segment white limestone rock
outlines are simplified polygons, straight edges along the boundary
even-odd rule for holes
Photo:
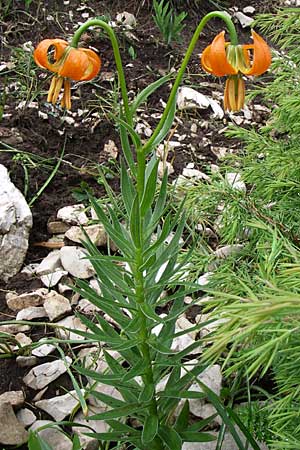
[[[76,333],[76,330],[85,331],[87,330],[86,326],[80,321],[81,320],[73,315],[65,318],[55,323],[61,328],[56,328],[55,332],[58,338],[62,339],[71,340],[82,340],[85,338]],[[64,327],[68,328],[70,329],[75,331],[70,331],[63,328]]]
[[[225,174],[225,181],[234,189],[244,192],[247,190],[246,185],[242,179],[241,175],[239,173],[235,172],[229,172]]]
[[[210,281],[209,280],[210,278],[213,274],[213,272],[206,272],[198,278],[197,283],[200,286],[204,286],[208,285]]]
[[[0,163],[0,254],[0,280],[7,282],[9,278],[18,273],[21,268],[25,258],[28,247],[28,240],[32,224],[32,213],[23,195],[14,185],[10,180],[7,169]]]
[[[62,208],[58,210],[57,214],[57,218],[67,223],[74,225],[85,225],[87,224],[89,220],[85,212],[85,206],[82,204],[79,204],[75,205],[70,205]]]
[[[107,246],[107,235],[104,228],[103,224],[95,224],[97,225],[92,225],[85,227],[83,227],[84,231],[78,226],[73,226],[65,232],[65,237],[72,241],[77,243],[81,243],[87,241],[86,233],[90,240],[97,246]]]
[[[4,445],[20,445],[28,441],[28,434],[24,427],[17,419],[10,403],[0,403],[0,421],[1,425],[0,430],[0,443]]]
[[[41,345],[37,347],[32,350],[32,355],[39,357],[43,357],[47,356],[51,353],[56,349],[56,346],[52,344],[42,343]],[[38,341],[40,343],[47,340],[47,338],[43,338]]]
[[[53,449],[58,450],[72,450],[73,445],[71,440],[58,428],[60,427],[55,426],[55,422],[50,421],[46,420],[36,420],[30,428],[30,430],[37,432],[40,437]],[[52,425],[40,431],[37,431],[42,427],[47,425]]]
[[[79,402],[77,394],[75,390],[73,390],[64,395],[63,395],[48,399],[40,400],[35,403],[35,406],[41,409],[46,412],[56,420],[54,421],[62,421],[66,417],[71,414],[74,408],[78,406]],[[84,393],[83,388],[81,391],[83,395]]]
[[[78,278],[85,279],[92,277],[96,273],[91,263],[87,258],[87,252],[83,249],[79,247],[73,246],[66,246],[60,249],[62,266],[69,273],[73,276]]]
[[[16,316],[16,320],[27,320],[29,321],[34,319],[46,317],[47,315],[45,310],[44,307],[40,306],[31,306],[26,308],[25,308],[18,312]]]
[[[54,321],[60,318],[70,312],[71,312],[71,306],[69,300],[65,297],[53,290],[52,290],[45,296],[46,298],[44,304],[44,308],[46,313],[50,320],[50,321]]]
[[[68,275],[68,272],[63,270],[59,270],[58,268],[58,270],[42,276],[40,278],[42,282],[47,288],[51,288],[57,285],[59,282],[63,277]]]
[[[121,13],[117,14],[116,19],[117,24],[120,24],[127,27],[132,28],[136,27],[137,23],[135,16],[133,14],[126,12],[128,11],[124,11]]]
[[[28,336],[23,333],[17,333],[15,336],[15,338],[19,345],[15,346],[14,350],[16,350],[20,347],[18,346],[23,347],[29,345],[32,343],[32,339]]]
[[[63,360],[55,360],[55,361],[47,363],[42,364],[31,369],[29,373],[23,378],[24,383],[28,386],[35,390],[42,389],[56,379],[61,375],[67,371],[67,368]],[[67,355],[66,359],[68,366],[73,361]]]
[[[254,20],[253,18],[248,16],[242,12],[240,11],[236,11],[234,15],[240,23],[243,28],[250,27]]]
[[[45,275],[55,271],[56,269],[61,267],[60,256],[60,251],[58,250],[54,250],[48,254],[42,261],[38,266],[35,271],[37,275]]]
[[[192,109],[196,108],[205,109],[209,107],[210,103],[207,97],[199,92],[189,87],[188,87],[182,86],[184,87],[179,88],[177,98],[177,106],[179,110]]]
[[[39,306],[43,305],[45,299],[45,295],[49,292],[46,288],[40,288],[33,292],[20,294],[20,295],[9,291],[6,295],[6,299],[7,305],[11,310],[15,311],[19,311],[25,308],[32,306]]]
[[[230,256],[239,254],[242,250],[244,247],[244,245],[242,244],[230,244],[232,245],[228,245],[221,247],[220,247],[214,251],[214,253],[216,257],[221,259],[225,259]]]
[[[224,112],[218,102],[211,98],[189,87],[184,86],[179,88],[178,92],[177,101],[177,106],[179,110],[194,109],[206,109],[209,107],[211,107],[213,111],[213,116],[220,119],[224,118]]]

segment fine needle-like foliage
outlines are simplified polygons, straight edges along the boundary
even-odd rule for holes
[[[298,48],[300,11],[296,9],[284,9],[275,15],[267,14],[258,18],[257,25],[279,45],[282,51],[275,51],[272,67],[274,78],[271,83],[253,91],[252,97],[259,93],[272,111],[268,123],[257,132],[253,129],[232,128],[228,131],[229,135],[243,141],[243,147],[238,155],[229,155],[219,173],[212,174],[210,183],[200,183],[191,188],[184,188],[187,196],[187,206],[191,218],[213,228],[221,245],[234,244],[228,257],[222,260],[213,251],[205,254],[206,266],[200,268],[210,272],[209,283],[205,288],[209,296],[206,302],[206,309],[210,318],[217,320],[215,330],[205,338],[210,344],[204,354],[204,360],[214,361],[222,357],[228,378],[240,371],[261,391],[260,400],[266,402],[261,405],[267,432],[265,438],[270,448],[284,450],[300,448],[299,408],[300,404],[300,346],[300,269],[299,228],[300,206],[299,200],[300,164],[299,142],[300,104],[299,98],[300,56]],[[236,172],[244,184],[228,183],[226,172]],[[195,256],[192,260],[197,271],[197,261]],[[197,255],[205,253],[201,248]]]

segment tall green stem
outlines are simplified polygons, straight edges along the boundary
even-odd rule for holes
[[[215,11],[206,15],[200,22],[198,26],[195,31],[179,70],[173,86],[166,106],[162,116],[157,126],[152,135],[148,141],[143,148],[143,152],[147,153],[151,148],[152,144],[158,135],[162,128],[167,118],[175,97],[190,58],[199,38],[199,36],[208,21],[214,18],[220,18],[225,22],[229,32],[231,42],[234,46],[238,44],[238,38],[235,27],[231,19],[227,14],[222,12]]]
[[[123,101],[126,120],[129,125],[132,125],[132,117],[129,106],[128,94],[127,90],[126,83],[120,52],[117,38],[113,30],[110,25],[103,21],[98,19],[91,19],[79,27],[75,33],[70,44],[71,47],[77,48],[81,36],[89,27],[94,26],[102,28],[106,31],[111,41],[112,46],[117,69],[120,87]]]

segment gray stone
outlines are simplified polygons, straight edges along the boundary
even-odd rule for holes
[[[17,341],[19,345],[16,345],[14,348],[14,350],[18,350],[21,347],[27,346],[31,344],[32,342],[31,338],[23,333],[17,333],[15,336],[15,340]]]
[[[23,195],[14,185],[10,180],[7,169],[0,164],[0,251],[0,280],[6,281],[20,271],[25,258],[28,247],[28,240],[32,224],[32,213]]]
[[[61,375],[67,371],[67,368],[65,364],[62,360],[55,360],[55,361],[47,363],[37,366],[30,370],[30,371],[23,379],[24,383],[28,386],[35,390],[42,389],[56,379]],[[66,357],[67,364],[70,365],[72,361],[70,357]]]
[[[0,404],[3,403],[9,403],[13,406],[22,406],[25,401],[24,391],[9,391],[0,395]]]
[[[19,422],[25,427],[27,427],[33,424],[37,419],[35,415],[30,409],[26,408],[21,408],[16,414],[16,416]]]
[[[78,397],[75,390],[73,390],[64,395],[48,399],[41,400],[36,402],[35,406],[45,411],[57,421],[62,421],[66,417],[71,414],[74,409],[78,406],[79,402]],[[84,393],[83,388],[81,391],[83,395]]]
[[[23,356],[21,355],[16,357],[16,362],[19,367],[31,367],[36,365],[37,363],[37,358],[34,356]]]
[[[3,332],[11,334],[15,334],[31,330],[29,325],[13,324],[6,324],[0,326],[0,331]]]
[[[59,234],[64,233],[69,229],[70,225],[66,224],[65,222],[59,221],[49,221],[47,225],[47,230],[49,234]]]
[[[10,403],[0,403],[0,421],[1,425],[0,430],[0,443],[4,445],[20,445],[28,441],[28,434],[24,427],[17,419]]]
[[[211,442],[193,443],[185,442],[182,447],[182,450],[215,450],[216,446],[216,441],[218,436],[218,432],[210,432],[208,433],[216,438],[216,440]],[[222,445],[222,450],[238,450],[239,448],[232,437],[230,433],[226,432],[224,438]],[[245,444],[246,440],[242,433],[237,430],[238,433],[242,442]],[[261,450],[268,450],[268,447],[264,444],[258,444]],[[253,450],[253,446],[249,445],[248,450]]]
[[[11,310],[15,311],[19,311],[25,308],[32,306],[39,306],[43,305],[45,298],[45,294],[49,293],[46,288],[40,288],[35,291],[28,293],[24,293],[19,295],[15,293],[11,292],[6,294],[6,299],[7,305]]]
[[[92,431],[86,428],[78,426],[72,427],[72,431],[77,434],[80,440],[81,446],[86,450],[98,450],[99,446],[98,440],[92,437],[84,435],[83,433]],[[84,416],[81,410],[74,418],[74,422],[91,427],[97,433],[103,433],[108,431],[109,427],[104,420],[87,420]],[[93,415],[101,413],[105,411],[103,408],[89,405],[88,415]]]
[[[59,294],[55,291],[51,291],[44,297],[46,298],[44,304],[44,306],[46,313],[51,321],[57,320],[66,314],[71,311],[71,306],[69,300],[65,297]]]
[[[61,256],[61,260],[63,268],[73,276],[75,277],[84,279],[92,277],[96,273],[91,263],[87,258],[87,252],[83,249],[79,247],[73,246],[66,246],[60,249]]]
[[[55,426],[55,422],[44,420],[39,420],[34,422],[30,429],[31,430],[37,432],[40,437],[54,450],[72,450],[72,443],[70,439],[61,431],[60,431],[59,427]],[[46,426],[49,425],[49,427],[39,431],[38,432],[39,428]]]

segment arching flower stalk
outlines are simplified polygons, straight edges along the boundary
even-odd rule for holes
[[[47,69],[55,74],[51,82],[48,94],[47,101],[55,104],[58,100],[60,92],[63,88],[63,94],[61,100],[61,106],[67,109],[71,109],[71,80],[78,81],[88,81],[95,77],[98,73],[101,67],[101,59],[93,50],[80,48],[75,48],[69,45],[65,40],[59,39],[45,39],[39,43],[34,52],[34,59],[37,65],[43,68]]]
[[[202,67],[209,73],[218,76],[228,76],[225,86],[224,99],[224,109],[230,111],[238,111],[243,108],[245,96],[245,83],[242,75],[251,76],[257,76],[262,74],[269,68],[271,61],[271,54],[268,44],[254,31],[252,30],[253,44],[241,45],[235,45],[225,41],[225,31],[222,31],[215,37],[213,41],[203,52],[201,58]]]

